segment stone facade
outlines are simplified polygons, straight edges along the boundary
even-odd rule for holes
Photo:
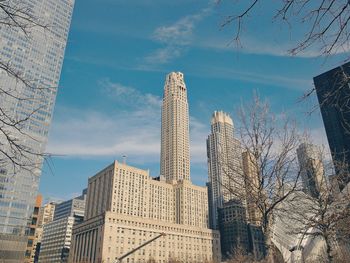
[[[116,161],[89,180],[86,210],[86,221],[75,229],[74,236],[74,246],[71,257],[72,262],[111,262],[112,258],[119,257],[141,243],[150,239],[156,235],[163,232],[168,235],[156,242],[164,242],[169,250],[174,244],[178,249],[169,254],[166,250],[153,248],[152,244],[144,248],[144,255],[134,254],[129,258],[130,262],[140,262],[153,258],[159,263],[174,257],[189,262],[204,262],[202,260],[213,260],[218,261],[220,257],[220,249],[219,232],[208,229],[207,188],[193,185],[188,181],[182,181],[177,184],[170,184],[165,181],[156,180],[150,176],[148,171],[123,164]],[[80,242],[85,242],[87,235],[91,235],[88,239],[92,243],[88,245],[88,249]],[[186,256],[185,242],[188,242],[188,252],[192,256]],[[137,235],[137,242],[131,243],[125,243],[130,239],[135,239]],[[201,250],[202,246],[210,246],[210,249]],[[109,235],[114,239],[109,241]],[[138,234],[129,234],[136,231]]]

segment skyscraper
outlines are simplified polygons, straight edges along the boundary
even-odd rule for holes
[[[297,150],[297,154],[300,168],[300,172],[303,184],[303,188],[304,192],[315,198],[319,196],[322,191],[326,189],[326,180],[324,174],[324,169],[323,164],[321,158],[321,153],[319,148],[315,145],[306,143],[302,143]]]
[[[338,176],[339,187],[341,191],[350,180],[350,135],[350,107],[349,103],[350,95],[350,62],[333,69],[318,76],[314,77],[314,82],[326,132],[330,149],[331,151],[336,173]]]
[[[162,109],[161,148],[161,175],[165,177],[168,182],[176,182],[180,180],[190,180],[190,159],[189,136],[189,114],[187,96],[187,91],[182,72],[172,72],[166,76],[164,88],[164,92]]]
[[[55,101],[73,8],[74,0],[23,0],[19,1],[8,1],[9,5],[29,12],[31,16],[36,17],[46,28],[36,26],[27,28],[27,35],[19,28],[0,24],[0,51],[1,61],[10,65],[12,69],[31,84],[27,85],[10,76],[4,71],[0,69],[0,84],[1,90],[6,92],[0,92],[0,104],[3,111],[8,117],[14,120],[27,120],[22,122],[21,129],[22,133],[17,132],[13,129],[6,127],[13,138],[30,152],[43,153],[45,149]],[[32,155],[24,161],[31,166],[29,171],[24,169],[14,170],[10,162],[3,163],[0,172],[0,258],[9,262],[23,262],[24,252],[26,245],[25,228],[33,210],[38,189],[42,163],[43,159],[37,155]],[[9,149],[5,139],[0,136],[0,145],[4,151]],[[29,98],[24,100],[15,99],[16,96]],[[1,153],[0,160],[7,160]]]
[[[238,199],[245,204],[242,194],[244,190],[241,149],[239,141],[234,138],[234,129],[233,122],[229,115],[221,111],[213,113],[211,121],[211,133],[208,137],[207,142],[207,148],[208,168],[209,186],[211,187],[209,199],[212,219],[209,221],[213,224],[210,226],[214,229],[218,229],[218,208],[222,207],[223,204],[233,199]]]
[[[179,72],[171,72],[166,78],[162,110],[161,175],[152,179],[148,171],[120,163],[116,161],[89,179],[84,223],[75,226],[74,230],[70,260],[75,263],[98,262],[111,262],[135,248],[162,233],[167,234],[128,256],[122,262],[169,262],[173,260],[178,260],[182,262],[193,262],[220,261],[220,239],[219,232],[208,228],[208,199],[207,188],[194,185],[190,182],[189,155],[188,108],[186,89],[183,79],[183,74]]]
[[[262,191],[260,189],[260,183],[261,181],[259,177],[258,169],[258,165],[256,159],[253,154],[247,151],[242,153],[243,170],[245,185],[247,205],[247,214],[249,223],[257,226],[261,226],[262,213],[258,205],[261,198]]]

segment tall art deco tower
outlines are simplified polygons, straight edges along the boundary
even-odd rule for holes
[[[162,109],[161,147],[161,175],[165,177],[168,182],[176,182],[180,180],[190,180],[190,159],[189,136],[189,115],[186,86],[184,82],[184,75],[180,72],[172,72],[166,76]]]
[[[219,232],[208,228],[208,191],[206,187],[193,185],[190,180],[189,122],[187,91],[182,72],[172,72],[166,76],[162,109],[161,148],[161,176],[151,177],[149,170],[144,170],[116,161],[89,179],[84,221],[73,229],[72,246],[70,256],[73,263],[114,262],[113,259],[123,258],[123,254],[128,256],[122,262],[170,262],[175,259],[185,263],[200,262],[221,262]],[[126,254],[137,246],[155,237],[161,233],[167,234],[143,248],[138,253]]]

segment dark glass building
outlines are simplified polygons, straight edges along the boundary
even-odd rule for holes
[[[224,204],[223,207],[218,209],[218,217],[221,243],[222,259],[229,259],[239,250],[245,254],[248,254],[249,250],[249,246],[247,226],[245,207],[243,205],[241,201],[236,200],[232,200]]]
[[[248,224],[248,229],[249,247],[250,251],[253,255],[255,259],[256,260],[260,260],[264,258],[265,258],[266,254],[267,254],[265,240],[263,232],[261,226],[257,226],[252,224]]]
[[[335,167],[335,171],[338,176],[338,184],[341,191],[350,180],[349,174],[350,170],[349,166],[350,162],[350,80],[350,62],[347,63],[324,73],[314,78],[314,82],[326,132],[330,149],[332,153],[333,161]]]

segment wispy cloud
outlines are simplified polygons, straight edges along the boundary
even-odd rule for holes
[[[246,34],[241,37],[239,41],[233,41],[231,37],[221,37],[216,35],[212,37],[204,36],[202,39],[201,36],[197,36],[198,40],[192,43],[196,46],[202,48],[215,50],[219,50],[231,52],[235,52],[245,54],[252,54],[273,56],[282,57],[314,58],[320,57],[321,56],[326,56],[322,54],[322,46],[318,45],[313,45],[306,49],[295,54],[292,54],[290,51],[298,45],[296,41],[287,40],[282,38],[275,40],[272,38],[265,38],[261,39],[257,37]],[[350,45],[346,46],[345,45],[333,51],[330,55],[341,55],[350,51]]]
[[[248,71],[233,69],[229,67],[218,67],[208,65],[210,66],[200,66],[196,67],[196,75],[209,77],[216,78],[229,79],[240,80],[249,83],[254,83],[268,85],[276,87],[282,87],[296,90],[303,91],[307,90],[312,87],[312,80],[299,78],[293,78],[281,75],[275,74],[271,74]]]
[[[211,7],[207,7],[199,11],[198,13],[186,16],[181,18],[174,23],[170,25],[165,26],[161,26],[155,29],[151,37],[154,41],[159,43],[163,45],[163,47],[156,50],[151,53],[144,58],[144,63],[155,64],[163,64],[167,63],[176,58],[182,55],[191,44],[195,36],[193,36],[196,25],[207,16],[211,13]]]
[[[172,60],[181,56],[186,48],[185,47],[181,47],[174,45],[168,45],[168,46],[156,50],[144,58],[144,62],[147,64],[152,64],[150,65],[157,64],[163,64],[167,63]]]
[[[47,151],[53,154],[66,156],[64,158],[77,157],[85,158],[108,157],[116,158],[125,154],[136,163],[154,163],[159,161],[160,149],[161,109],[161,98],[153,94],[141,92],[135,88],[112,82],[108,78],[100,81],[100,85],[108,92],[108,96],[112,95],[117,103],[125,103],[131,105],[127,110],[110,113],[106,113],[89,110],[66,108],[58,108],[59,115],[64,117],[56,119],[53,124]],[[192,161],[195,163],[206,163],[205,147],[206,125],[200,123],[199,121],[191,118],[191,149]]]
[[[147,93],[143,93],[136,89],[132,87],[126,86],[122,84],[111,81],[107,78],[99,81],[99,85],[107,92],[109,96],[116,100],[120,103],[131,105],[134,107],[140,108],[140,107],[144,109],[145,107],[150,108],[158,108],[161,106],[162,100],[159,96],[153,94]]]

